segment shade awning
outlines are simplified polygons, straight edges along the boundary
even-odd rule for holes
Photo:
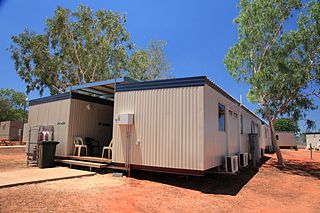
[[[71,92],[75,92],[88,95],[105,99],[113,98],[115,89],[118,84],[123,84],[133,82],[137,82],[137,81],[128,77],[124,77],[122,78],[118,78],[106,80],[104,81],[94,82],[83,84],[67,87],[67,91]]]

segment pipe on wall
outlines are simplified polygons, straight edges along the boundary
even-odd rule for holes
[[[240,99],[239,103],[240,101],[238,112],[239,112],[238,115],[238,152],[240,155],[241,151],[241,114],[242,100],[242,96],[240,93]]]
[[[229,108],[227,105],[225,108],[225,118],[226,116],[225,122],[226,132],[227,136],[226,134],[227,150],[227,156],[230,156],[230,143],[229,145],[230,141],[230,123]]]

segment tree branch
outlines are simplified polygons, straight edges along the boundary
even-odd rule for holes
[[[282,20],[279,26],[276,31],[274,36],[270,43],[270,44],[267,45],[264,50],[261,58],[263,60],[260,63],[260,64],[257,71],[261,72],[260,71],[265,61],[266,56],[268,52],[275,43],[277,40],[278,36],[279,36],[284,23],[284,20]]]

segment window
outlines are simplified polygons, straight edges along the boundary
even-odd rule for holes
[[[276,135],[276,140],[279,140],[279,135]]]
[[[243,134],[243,115],[241,113],[240,118],[240,119],[241,125],[240,123],[241,127],[241,134]]]
[[[251,123],[251,133],[255,133],[255,125],[253,121]]]
[[[225,131],[225,106],[219,103],[218,106],[218,125],[219,131]]]

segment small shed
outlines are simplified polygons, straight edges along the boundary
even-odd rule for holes
[[[306,133],[306,142],[307,148],[309,148],[311,143],[312,148],[319,149],[320,149],[320,132],[313,132],[309,133]]]
[[[4,139],[10,141],[19,141],[21,136],[19,134],[19,129],[21,135],[23,128],[23,122],[19,121],[3,121],[1,122],[0,123],[0,139]]]
[[[282,132],[278,131],[276,133],[276,137],[278,144],[279,147],[284,149],[287,148],[297,148],[297,144],[296,137],[294,132],[280,131]]]

